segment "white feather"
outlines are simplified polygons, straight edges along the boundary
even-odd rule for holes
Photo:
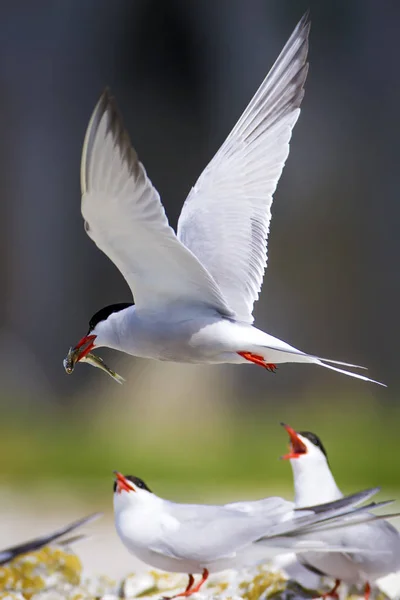
[[[254,302],[258,299],[267,262],[267,244],[273,195],[289,152],[289,143],[293,128],[300,114],[299,107],[304,94],[303,87],[307,73],[308,36],[310,25],[305,14],[294,31],[271,70],[225,142],[201,175],[186,200],[178,224],[178,238],[194,253],[213,276],[239,321],[253,323],[252,311]]]
[[[179,305],[183,303],[198,306],[204,305],[215,308],[225,315],[232,315],[214,280],[193,254],[179,242],[168,221],[158,193],[147,176],[144,168],[133,149],[113,99],[106,89],[93,112],[87,131],[83,148],[81,172],[82,203],[81,207],[87,233],[100,249],[114,262],[125,278],[134,296],[136,308],[139,312],[156,313],[170,304]]]

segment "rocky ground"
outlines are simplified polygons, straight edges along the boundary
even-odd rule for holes
[[[111,600],[141,598],[159,598],[176,594],[186,588],[187,576],[161,573],[151,570],[135,574],[131,573],[119,580],[114,580],[107,576],[85,576],[81,561],[72,548],[54,545],[17,558],[9,564],[0,566],[0,600]],[[280,560],[280,564],[259,566],[239,573],[230,571],[211,576],[201,592],[193,596],[194,600],[213,598],[223,600],[231,600],[242,599],[253,600],[273,598],[277,600],[296,600],[316,598],[328,588],[313,575],[309,575],[291,559]],[[400,598],[400,584],[399,577],[395,577],[392,582],[374,590],[374,597],[381,600],[389,597],[393,600]],[[343,590],[343,598],[359,598],[355,590]],[[310,583],[314,589],[307,588],[294,581],[293,576],[305,586]]]
[[[55,545],[18,558],[6,565],[0,566],[0,600],[110,600],[139,598],[157,600],[163,596],[171,596],[184,590],[188,581],[186,576],[151,571],[126,551],[115,532],[112,513],[108,511],[94,526],[87,526],[82,533],[87,537],[71,546]],[[193,596],[193,600],[212,599],[224,600],[233,599],[262,600],[272,598],[276,600],[296,600],[316,598],[331,586],[331,581],[322,581],[318,577],[301,567],[289,554],[272,564],[265,565],[240,572],[228,571],[212,576],[199,593]],[[59,496],[54,500],[49,489],[43,505],[56,507],[55,511],[39,509],[41,503],[32,501],[32,493],[27,494],[26,501],[21,501],[21,497],[6,492],[0,490],[0,512],[1,548],[20,543],[53,530],[89,512],[86,505],[71,501],[71,494],[68,489],[68,502],[64,505]],[[372,598],[382,600],[400,600],[400,572],[379,581]],[[342,585],[342,598],[359,598],[354,590],[347,591]],[[94,510],[103,508],[95,505]]]

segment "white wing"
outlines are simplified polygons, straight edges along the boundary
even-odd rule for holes
[[[306,62],[310,24],[307,13],[297,26],[271,70],[227,139],[201,175],[184,204],[178,225],[178,237],[199,259],[215,279],[238,320],[251,323],[254,302],[258,299],[267,261],[267,240],[271,215],[272,198],[289,152],[289,143],[293,128],[298,118],[308,66]]]
[[[131,145],[113,98],[105,91],[98,102],[88,126],[83,148],[81,170],[82,203],[81,208],[87,233],[100,249],[114,262],[125,278],[133,293],[137,310],[157,312],[172,304],[191,304],[212,306],[224,314],[231,314],[215,281],[194,255],[180,243],[169,224],[158,193],[149,180],[144,169]]]
[[[295,549],[326,552],[331,551],[343,552],[343,545],[331,544],[319,537],[322,531],[346,525],[353,517],[359,525],[358,515],[364,514],[366,520],[377,517],[367,512],[373,505],[357,506],[377,492],[376,488],[354,494],[330,503],[297,510],[293,514],[292,503],[278,497],[263,499],[265,511],[257,511],[252,514],[242,510],[244,504],[240,502],[237,510],[234,506],[180,505],[167,502],[164,506],[169,508],[169,513],[180,526],[173,530],[166,530],[157,543],[152,545],[151,550],[160,554],[176,558],[194,560],[206,565],[210,561],[230,556],[251,543],[255,543],[273,548]],[[314,532],[318,534],[315,538],[307,540],[307,535]],[[355,540],[352,550],[362,550]]]
[[[281,498],[273,498],[263,500],[265,510],[254,515],[249,514],[233,506],[193,505],[166,503],[169,509],[169,513],[179,524],[178,528],[166,531],[156,544],[152,545],[151,550],[160,554],[181,559],[188,558],[202,563],[228,556],[242,547],[260,538],[262,534],[278,525],[282,520],[292,509],[292,503],[288,502]]]

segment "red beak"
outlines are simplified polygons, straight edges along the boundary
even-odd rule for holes
[[[115,471],[114,472],[114,473],[116,477],[116,481],[117,487],[116,489],[117,493],[121,493],[122,491],[131,492],[135,492],[135,490],[130,481],[126,479],[124,475],[119,472]]]
[[[79,362],[83,358],[95,347],[94,342],[97,336],[95,335],[87,335],[81,339],[75,347],[73,352],[77,352],[77,357],[75,362]]]
[[[305,444],[301,440],[298,435],[296,431],[289,426],[283,423],[281,424],[286,430],[289,435],[290,439],[290,452],[282,456],[281,459],[285,460],[297,458],[307,453],[307,448]]]

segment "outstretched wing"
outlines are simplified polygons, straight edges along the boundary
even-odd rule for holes
[[[196,182],[184,204],[178,225],[178,237],[197,257],[215,279],[238,320],[251,323],[254,302],[258,299],[267,262],[267,244],[273,195],[289,152],[289,143],[293,128],[299,116],[301,103],[304,93],[303,88],[308,69],[307,58],[310,24],[307,13],[300,21],[271,70],[227,139]]]
[[[81,176],[82,200],[81,208],[87,233],[96,244],[114,263],[122,273],[133,293],[137,310],[153,312],[167,309],[172,304],[182,305],[191,304],[212,306],[224,314],[232,314],[213,278],[190,251],[181,244],[169,224],[157,190],[153,186],[131,145],[129,137],[124,127],[114,100],[106,89],[101,97],[89,122],[82,153]]]

